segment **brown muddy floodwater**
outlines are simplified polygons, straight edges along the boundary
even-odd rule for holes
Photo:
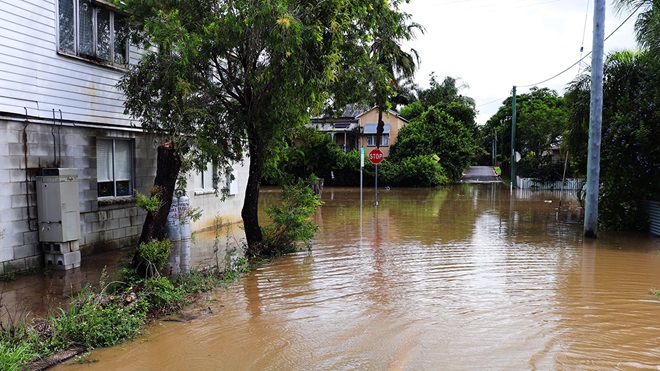
[[[207,302],[212,314],[185,323],[161,321],[136,340],[117,347],[95,351],[88,357],[99,361],[93,364],[61,366],[57,369],[148,370],[500,370],[576,370],[643,369],[660,370],[660,299],[650,294],[650,289],[660,287],[660,239],[640,235],[602,234],[596,241],[582,239],[582,224],[575,213],[577,204],[570,192],[564,192],[560,222],[554,221],[560,193],[514,191],[513,197],[502,185],[457,185],[442,190],[396,189],[379,192],[380,206],[373,207],[373,191],[365,191],[362,215],[357,189],[324,189],[325,204],[315,217],[321,228],[311,250],[280,258],[257,269],[227,288],[213,293],[214,301]],[[264,199],[274,195],[264,192]]]

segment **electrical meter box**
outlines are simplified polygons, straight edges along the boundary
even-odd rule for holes
[[[39,228],[39,241],[44,242],[66,242],[80,239],[80,212],[79,199],[78,170],[70,168],[47,168],[42,170],[42,175],[36,178],[37,204]]]

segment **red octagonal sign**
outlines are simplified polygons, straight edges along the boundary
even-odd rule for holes
[[[369,152],[369,159],[371,163],[375,164],[379,164],[383,160],[384,156],[383,152],[379,149],[374,149]]]

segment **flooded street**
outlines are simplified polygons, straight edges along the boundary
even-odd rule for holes
[[[60,366],[55,369],[172,370],[380,370],[641,369],[660,370],[660,299],[648,293],[653,288],[660,288],[660,239],[642,235],[602,234],[598,240],[584,240],[573,193],[564,192],[559,221],[554,220],[560,192],[515,191],[512,198],[508,189],[498,184],[460,185],[439,190],[405,189],[380,190],[375,208],[373,190],[365,190],[362,214],[358,189],[324,189],[322,209],[315,216],[320,228],[311,250],[280,258],[251,272],[244,278],[213,294],[207,305],[212,313],[187,323],[160,321],[136,340],[117,347],[97,350],[89,356],[98,363]],[[265,203],[276,193],[264,192]]]

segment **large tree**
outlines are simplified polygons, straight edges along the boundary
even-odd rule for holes
[[[398,96],[403,90],[403,86],[413,78],[420,58],[415,50],[406,51],[401,47],[401,42],[413,40],[416,31],[424,32],[424,28],[420,25],[410,21],[410,15],[404,12],[378,11],[385,16],[378,19],[369,52],[371,58],[374,63],[371,76],[372,96],[378,111],[378,118],[376,147],[380,147],[381,139],[384,128],[383,113],[392,107],[393,103],[403,102],[406,97]],[[376,7],[385,8],[392,6],[387,1],[378,2]],[[393,4],[397,7],[401,0],[394,0]]]
[[[475,100],[469,97],[461,94],[461,90],[470,87],[465,83],[460,83],[458,79],[447,75],[442,82],[438,81],[434,73],[430,73],[429,88],[424,89],[420,88],[416,88],[418,100],[405,107],[402,111],[403,116],[410,120],[420,116],[425,111],[434,106],[438,107],[460,122],[472,131],[476,132],[477,128],[475,119],[477,114]]]
[[[477,150],[476,140],[472,132],[462,123],[456,120],[439,107],[433,106],[419,117],[412,120],[410,124],[401,129],[396,142],[392,147],[388,160],[397,161],[422,155],[438,155],[438,161],[449,178],[453,180],[460,178],[463,172],[471,163]]]
[[[429,88],[425,89],[417,89],[418,100],[404,107],[401,112],[403,116],[410,120],[410,124],[401,130],[397,139],[390,152],[391,160],[400,160],[421,155],[437,155],[441,165],[449,179],[457,179],[478,155],[479,149],[476,145],[478,131],[475,122],[476,112],[474,99],[460,94],[460,90],[468,86],[464,84],[458,84],[458,79],[447,76],[441,83],[436,79],[435,74],[431,72]]]
[[[144,46],[145,52],[140,62],[130,70],[120,84],[126,95],[126,108],[131,115],[139,119],[145,130],[170,134],[178,155],[188,157],[198,169],[211,162],[219,169],[225,169],[245,154],[249,157],[249,173],[242,216],[250,253],[259,254],[263,239],[258,217],[258,201],[260,184],[266,163],[273,160],[295,128],[307,123],[310,115],[316,112],[333,97],[333,88],[342,80],[349,83],[335,96],[336,100],[356,95],[367,82],[380,86],[391,83],[384,75],[375,80],[373,61],[369,56],[370,47],[378,32],[384,31],[389,23],[382,24],[384,19],[396,19],[398,0],[388,6],[386,2],[374,0],[336,0],[330,1],[269,0],[126,0],[126,10],[133,16],[133,40]]]
[[[605,62],[604,71],[603,102],[599,214],[599,222],[605,229],[622,229],[627,230],[644,228],[646,215],[642,212],[640,201],[658,199],[658,184],[660,184],[660,149],[657,138],[660,137],[660,117],[657,106],[660,99],[660,63],[651,51],[636,53],[627,51],[610,54]],[[567,93],[572,108],[570,138],[569,144],[571,152],[586,157],[586,143],[576,138],[587,138],[588,128],[585,124],[588,119],[588,108],[590,84],[587,76],[579,76],[571,84]],[[578,163],[585,165],[587,160],[580,156]]]
[[[536,171],[543,165],[552,166],[550,156],[552,148],[559,145],[567,127],[569,111],[563,98],[558,95],[556,91],[546,88],[532,87],[528,93],[518,95],[516,101],[517,113],[516,120],[517,124],[515,149],[522,154],[521,172],[527,172],[526,176],[537,177]],[[481,129],[484,148],[490,149],[493,137],[497,134],[498,144],[498,153],[502,153],[502,160],[507,161],[511,151],[511,112],[512,98],[507,98],[496,114],[491,117]],[[562,176],[560,170],[558,176]]]

